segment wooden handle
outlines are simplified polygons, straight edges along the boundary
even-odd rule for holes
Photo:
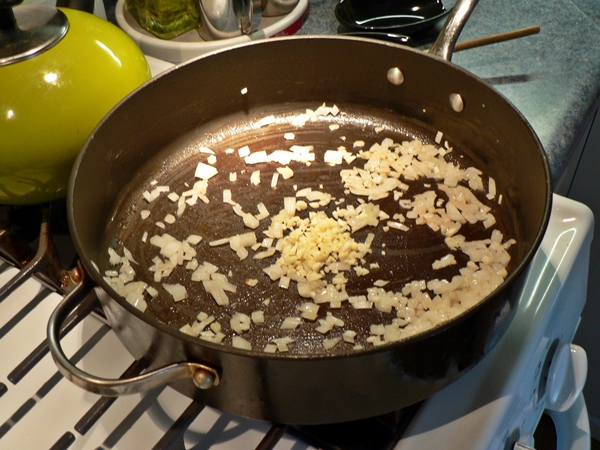
[[[475,39],[459,42],[455,45],[454,52],[456,52],[468,49],[505,41],[540,33],[540,25],[536,25],[512,31],[497,34]]]

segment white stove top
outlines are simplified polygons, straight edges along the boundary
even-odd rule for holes
[[[250,449],[301,450],[314,448],[285,433],[272,444],[266,444],[272,434],[279,435],[279,429],[270,424],[239,418],[200,406],[168,387],[151,393],[118,398],[87,431],[76,425],[100,398],[77,387],[62,377],[48,353],[20,379],[15,379],[15,369],[39,345],[44,342],[48,317],[61,298],[32,278],[0,304],[0,449],[128,449],[154,448],[177,449]],[[555,348],[557,342],[570,343],[585,300],[589,251],[593,218],[586,206],[555,195],[551,222],[544,240],[532,264],[519,304],[519,311],[508,331],[491,354],[465,376],[424,403],[395,449],[402,450],[434,448],[455,449],[513,448],[513,442],[532,443],[525,438],[532,433],[548,401],[548,394],[541,394],[539,378],[547,373],[546,354]],[[134,361],[107,325],[89,315],[62,340],[63,349],[86,371],[102,377],[118,378]],[[589,449],[589,426],[583,400],[580,396],[566,414],[556,416],[579,420],[572,449]],[[192,422],[185,436],[185,446],[176,438],[169,444],[169,428],[185,411],[190,408]],[[17,271],[6,264],[0,264],[0,285],[6,283]]]
[[[532,434],[544,409],[557,408],[561,405],[550,405],[545,381],[537,381],[545,377],[549,370],[548,353],[561,343],[568,345],[572,340],[586,299],[589,250],[592,236],[593,218],[587,207],[559,196],[554,196],[551,222],[540,248],[531,264],[519,302],[517,314],[506,334],[489,355],[468,374],[427,401],[411,424],[406,436],[397,448],[401,450],[432,448],[456,449],[513,448],[505,445]],[[569,413],[584,422],[580,440],[575,448],[582,449],[589,448],[589,425],[584,402],[582,398]],[[579,362],[587,362],[584,354],[573,357]]]

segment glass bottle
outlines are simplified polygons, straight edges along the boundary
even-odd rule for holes
[[[199,7],[197,0],[125,0],[125,5],[142,28],[162,39],[171,39],[190,30],[199,27],[201,23]]]

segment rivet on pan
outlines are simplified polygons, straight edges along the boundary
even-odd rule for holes
[[[450,95],[450,103],[453,110],[457,112],[461,112],[464,108],[464,102],[460,94],[454,93]]]
[[[193,381],[196,386],[201,389],[207,389],[213,386],[218,385],[218,379],[213,372],[208,370],[199,369],[194,372],[193,377]]]
[[[391,68],[387,71],[387,78],[389,82],[395,85],[401,85],[404,81],[404,76],[402,72],[399,68],[395,67]]]

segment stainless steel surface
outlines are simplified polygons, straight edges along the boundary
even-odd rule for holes
[[[263,15],[266,17],[270,17],[283,15],[291,12],[298,3],[298,0],[266,0],[266,4],[263,10]]]
[[[65,14],[55,8],[40,6],[22,6],[13,11],[17,22],[12,26],[0,30],[0,66],[4,66],[22,61],[33,57],[53,47],[67,34],[69,23]]]
[[[203,25],[207,27],[212,37],[216,39],[229,39],[244,34],[249,34],[252,30],[254,8],[252,0],[199,0],[199,4],[202,12]]]
[[[438,56],[450,62],[454,47],[465,24],[470,15],[477,4],[477,0],[459,0],[452,10],[442,29],[438,38],[428,52],[433,55]]]

